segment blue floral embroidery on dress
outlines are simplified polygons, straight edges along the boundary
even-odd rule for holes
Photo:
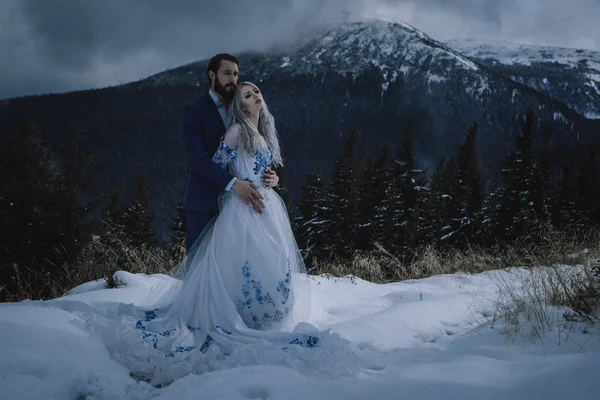
[[[158,309],[154,309],[143,312],[145,313],[145,319],[143,322],[141,319],[136,321],[135,328],[142,330],[142,344],[145,340],[150,338],[153,348],[158,350],[159,342],[159,337],[169,337],[173,332],[177,331],[177,327],[163,332],[157,333],[147,331],[147,328],[144,322],[152,321],[158,317],[157,314]],[[200,349],[196,346],[178,346],[171,352],[165,355],[165,357],[174,357],[176,353],[184,353],[198,350],[205,353],[214,341],[214,339],[208,334]],[[230,335],[233,333],[220,326],[214,326],[217,330],[224,334]],[[192,333],[200,331],[200,327],[195,327],[186,324],[186,328]],[[223,353],[224,357],[230,354]]]
[[[265,170],[269,165],[272,161],[272,153],[268,146],[265,152],[258,152],[260,151],[255,152],[254,157],[255,161],[254,174],[262,176]]]
[[[316,347],[320,339],[318,337],[310,335],[306,340],[307,341],[303,341],[298,338],[297,338],[292,341],[288,343],[290,344],[296,344],[302,346],[300,347],[305,347],[309,348]]]
[[[273,308],[273,314],[265,312],[261,315],[253,315],[251,321],[247,321],[249,327],[255,329],[259,329],[264,325],[269,325],[275,322],[281,322],[284,317],[288,315],[290,311],[289,306],[282,310],[278,309],[270,293],[264,293],[261,283],[251,278],[251,266],[247,261],[242,268],[242,273],[247,282],[242,285],[242,292],[244,299],[238,301],[238,310],[251,309],[256,302],[260,305],[270,304]],[[281,293],[282,299],[281,304],[286,304],[289,298],[290,290],[291,277],[289,259],[288,262],[288,270],[285,279],[278,282],[277,292]]]
[[[214,340],[210,335],[208,335],[204,342],[199,351],[205,354],[211,344]]]
[[[242,268],[242,272],[243,276],[247,279],[246,283],[242,287],[242,292],[246,300],[240,300],[238,303],[238,307],[242,309],[246,308],[251,309],[255,299],[260,305],[267,304],[272,304],[274,307],[274,303],[269,293],[265,294],[264,295],[261,283],[250,279],[251,275],[250,269],[250,265],[247,261]],[[251,298],[251,290],[255,291],[254,292],[254,296]]]
[[[277,291],[281,293],[283,298],[282,304],[284,304],[288,302],[290,292],[291,274],[290,264],[288,259],[288,267],[286,275],[286,278],[278,283]]]
[[[267,160],[264,154],[260,152],[256,152],[254,158],[255,158],[255,162],[254,173],[257,175],[262,175],[267,167],[268,165]]]
[[[175,351],[165,355],[165,357],[174,357],[176,352],[177,353],[182,353],[189,352],[193,351],[197,349],[197,346],[191,346],[187,347],[181,346],[176,346]],[[203,353],[206,353],[211,344],[214,342],[214,339],[209,335],[208,334],[203,344],[200,348],[199,351]]]
[[[145,311],[145,321],[147,322],[157,318],[156,311],[158,311],[158,309],[152,309],[154,310]]]
[[[212,160],[220,166],[221,168],[226,169],[227,165],[237,156],[237,152],[232,148],[226,144],[222,141],[219,146],[219,147],[213,156]]]
[[[224,333],[230,335],[233,333],[230,331],[228,331],[220,326],[218,326],[214,327],[222,332],[220,333]]]
[[[177,330],[178,329],[174,328],[170,330],[159,333],[146,332],[146,328],[144,324],[143,324],[141,320],[136,321],[136,329],[138,329],[142,330],[142,340],[146,339],[151,338],[154,349],[158,349],[158,336],[167,337],[169,337],[171,333]]]

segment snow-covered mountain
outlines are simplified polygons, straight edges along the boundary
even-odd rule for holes
[[[373,20],[368,22],[361,22],[341,26],[310,42],[296,52],[282,58],[279,68],[292,74],[325,72],[330,69],[346,74],[351,73],[356,76],[374,68],[380,70],[383,79],[382,94],[401,74],[405,79],[412,75],[422,75],[430,82],[442,82],[448,79],[447,73],[453,69],[477,74],[481,72],[478,66],[470,60],[405,23],[391,23],[380,20]],[[474,92],[481,93],[486,89],[486,82],[481,80],[471,87]]]
[[[367,21],[350,23],[338,27],[298,47],[292,46],[288,51],[250,56],[250,63],[242,65],[242,75],[265,80],[276,74],[287,74],[291,76],[320,74],[333,70],[343,75],[350,74],[357,76],[377,68],[380,72],[383,82],[381,87],[382,95],[401,74],[405,79],[412,75],[422,76],[429,82],[441,83],[449,79],[448,73],[454,69],[485,75],[478,65],[449,47],[431,38],[424,33],[402,22],[390,22],[377,19]],[[159,85],[195,84],[198,70],[205,68],[206,62],[202,61],[158,74],[149,78],[145,83]],[[483,77],[476,81],[475,85],[465,89],[481,95],[487,88],[487,83]]]
[[[568,105],[568,106],[590,119],[600,119],[600,52],[591,50],[523,45],[500,41],[460,40],[447,41],[447,45],[475,61],[501,73],[516,82],[522,83]]]
[[[309,170],[316,164],[329,173],[346,136],[355,128],[360,134],[362,146],[374,157],[388,138],[397,146],[404,126],[411,119],[414,123],[416,157],[420,167],[433,167],[442,157],[451,158],[458,149],[469,127],[477,121],[479,129],[478,146],[480,165],[487,177],[497,173],[503,165],[527,112],[533,109],[538,136],[545,130],[551,131],[551,145],[561,149],[558,157],[568,157],[568,149],[592,141],[600,131],[600,121],[589,120],[559,101],[478,63],[406,24],[379,20],[343,24],[297,45],[264,53],[239,54],[241,79],[258,83],[276,120],[286,163],[285,182],[295,200]],[[159,232],[167,231],[174,208],[181,199],[188,167],[188,160],[179,134],[182,108],[207,88],[204,74],[208,60],[202,60],[154,75],[140,81],[112,88],[65,94],[14,99],[0,104],[0,123],[8,132],[17,130],[24,120],[37,122],[49,143],[65,144],[65,135],[74,129],[85,129],[84,151],[101,155],[98,170],[108,176],[103,192],[119,187],[128,192],[138,174],[146,170],[150,181],[151,210],[159,219]]]

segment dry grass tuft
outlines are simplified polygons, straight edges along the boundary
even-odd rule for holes
[[[501,321],[505,335],[510,340],[521,338],[525,340],[537,340],[545,342],[549,334],[555,333],[559,342],[566,339],[575,326],[579,325],[584,332],[592,330],[600,321],[600,276],[595,265],[598,260],[588,260],[585,265],[573,266],[559,266],[517,269],[511,275],[495,274],[499,297],[497,302],[495,319]]]

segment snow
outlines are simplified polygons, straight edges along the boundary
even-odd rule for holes
[[[431,82],[440,83],[448,80],[446,79],[448,78],[438,75],[434,74],[428,71],[426,74],[427,79],[429,84],[431,84]]]
[[[589,118],[597,118],[600,111],[598,107],[600,92],[597,85],[600,80],[600,52],[591,50],[525,45],[496,40],[470,39],[462,39],[445,42],[448,46],[469,58],[497,70],[503,71],[514,81],[528,86],[536,90],[544,92],[554,98],[558,99],[577,112]],[[548,73],[552,73],[553,77],[543,77]],[[589,86],[593,91],[587,90]]]
[[[598,95],[600,95],[600,88],[599,90],[598,86],[595,81],[594,82],[593,80],[588,83],[586,83],[586,85],[591,87],[595,90]],[[600,76],[597,78],[599,78],[598,80],[600,83]]]
[[[289,57],[282,57],[282,64],[278,67],[283,68],[287,67],[291,65]]]
[[[500,322],[493,322],[494,303],[498,298],[496,282],[500,276],[506,282],[516,281],[521,269],[502,271],[492,271],[476,275],[454,274],[388,284],[375,284],[355,278],[310,277],[312,314],[309,321],[322,329],[329,328],[352,342],[358,355],[364,360],[364,370],[356,377],[329,378],[322,376],[307,376],[281,365],[243,366],[197,375],[191,374],[160,390],[131,378],[128,370],[113,360],[100,339],[88,327],[85,319],[115,311],[121,302],[138,304],[144,299],[149,287],[169,278],[163,275],[135,275],[119,271],[116,278],[125,286],[106,290],[99,281],[79,286],[70,295],[49,301],[30,301],[0,304],[0,396],[1,400],[54,399],[187,399],[196,398],[219,399],[399,399],[528,399],[593,398],[600,388],[597,373],[600,367],[600,341],[597,334],[585,334],[573,329],[565,342],[552,339],[558,334],[550,332],[545,343],[506,342]]]
[[[554,112],[553,115],[553,120],[556,121],[558,120],[564,123],[568,123],[569,122],[568,120],[562,113],[558,112]]]
[[[306,56],[297,58],[303,63],[302,69],[312,70],[317,65],[326,65],[337,70],[341,73],[350,72],[358,74],[368,68],[378,67],[385,78],[385,83],[393,82],[394,78],[389,79],[392,73],[397,74],[401,72],[406,75],[410,70],[420,69],[434,60],[450,60],[455,68],[472,71],[479,71],[479,67],[474,62],[432,39],[425,34],[406,24],[399,21],[391,22],[378,17],[339,25],[299,51]]]
[[[591,112],[587,112],[586,114],[585,112],[585,117],[589,119],[600,119],[600,111],[599,113]]]
[[[382,85],[382,97],[383,95],[387,90],[389,86],[389,82],[384,82]]]
[[[480,59],[484,59],[488,58],[493,59],[502,64],[530,66],[535,63],[555,63],[565,65],[571,68],[576,68],[583,65],[592,70],[600,71],[600,52],[593,50],[527,45],[495,40],[458,39],[445,42],[450,47],[469,57],[474,57]]]

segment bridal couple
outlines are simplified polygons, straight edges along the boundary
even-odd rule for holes
[[[177,283],[160,295],[155,307],[142,314],[135,325],[147,348],[174,362],[165,368],[182,372],[202,372],[220,366],[272,363],[283,363],[305,372],[337,375],[358,373],[361,363],[353,352],[349,342],[328,331],[321,331],[305,322],[310,312],[310,281],[291,229],[285,205],[273,188],[278,184],[279,178],[272,168],[283,165],[274,118],[269,112],[260,89],[250,82],[238,83],[239,63],[231,54],[218,54],[209,61],[206,74],[211,89],[184,108],[182,134],[191,162],[184,200],[187,228],[187,257],[174,274]],[[120,348],[138,358],[137,370],[149,374],[157,371],[144,363],[148,355],[134,354],[136,350]]]

